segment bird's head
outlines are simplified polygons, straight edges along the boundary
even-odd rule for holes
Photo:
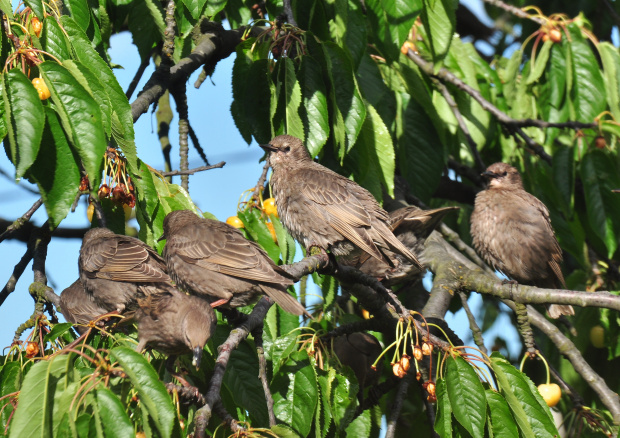
[[[187,346],[192,352],[192,364],[199,370],[204,347],[214,332],[216,327],[216,317],[214,312],[209,303],[202,299],[197,297],[190,297],[191,299],[188,306],[186,315],[184,319],[184,324],[185,342]]]
[[[269,163],[272,168],[276,169],[279,165],[284,163],[288,165],[298,163],[302,163],[308,161],[312,161],[310,155],[301,140],[295,137],[288,135],[279,135],[271,140],[268,144],[259,145],[265,150],[269,152]]]
[[[516,168],[505,163],[499,162],[493,164],[486,169],[487,170],[480,175],[488,181],[488,188],[501,188],[505,189],[516,188],[523,188],[521,176]]]
[[[193,212],[189,210],[177,210],[169,213],[165,218],[163,222],[163,228],[164,234],[157,240],[167,240],[170,235],[194,222],[199,221],[200,217]]]

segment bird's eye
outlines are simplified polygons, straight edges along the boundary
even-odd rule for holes
[[[504,171],[502,174],[502,176],[507,176],[507,171]]]
[[[290,150],[290,146],[286,146],[284,149],[285,152],[289,152]]]

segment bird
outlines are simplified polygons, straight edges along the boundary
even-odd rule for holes
[[[516,168],[506,163],[499,162],[489,166],[482,175],[488,182],[487,188],[477,194],[471,219],[471,233],[474,246],[478,252],[488,263],[511,279],[521,284],[554,289],[566,287],[561,268],[562,252],[554,233],[547,208],[539,199],[524,190],[521,176]],[[563,315],[574,315],[574,309],[569,305],[561,305],[553,304],[548,307],[549,317],[556,319]]]
[[[390,220],[390,228],[396,237],[410,250],[419,257],[424,247],[424,243],[446,214],[458,210],[458,207],[447,207],[428,210],[423,210],[413,206],[402,208],[389,212]],[[420,278],[424,271],[400,254],[385,250],[387,257],[398,259],[398,268],[393,269],[384,261],[365,255],[352,258],[341,258],[340,262],[346,265],[356,267],[364,273],[379,279],[387,286],[403,283],[405,281]]]
[[[166,271],[166,264],[156,251],[140,240],[132,237],[116,234],[106,228],[93,228],[86,233],[83,239],[78,262],[81,281],[86,291],[92,298],[95,304],[108,311],[122,314],[135,308],[137,298],[142,296],[163,293],[175,287]]]
[[[173,289],[167,292],[140,297],[138,301],[138,306],[133,317],[137,323],[139,341],[136,351],[140,352],[148,346],[174,357],[191,352],[193,356],[192,364],[198,369],[200,365],[204,347],[216,329],[217,319],[211,305],[205,300],[195,296],[191,296],[177,290]]]
[[[360,250],[379,260],[386,262],[390,267],[394,267],[396,261],[385,254],[388,249],[403,256],[420,269],[424,269],[416,256],[399,241],[390,230],[388,213],[380,206],[371,193],[354,182],[313,161],[310,155],[300,139],[287,135],[280,135],[260,147],[269,153],[268,161],[273,171],[270,182],[281,222],[293,237],[312,253],[313,246],[330,252],[337,256],[349,255],[353,252]]]
[[[92,296],[86,292],[80,279],[77,279],[68,287],[62,291],[59,298],[55,304],[67,321],[75,325],[75,328],[80,335],[84,334],[89,328],[87,325],[98,317],[107,313],[108,310],[96,304]]]
[[[264,250],[256,243],[248,240],[236,229],[225,223],[211,219],[203,218],[188,210],[171,211],[165,218],[163,225],[164,233],[162,237],[166,242],[163,253],[169,272],[176,284],[188,291],[209,300],[214,307],[222,304],[234,308],[250,304],[264,293],[286,311],[295,315],[305,314],[305,309],[286,289],[295,282],[288,273],[274,263]]]
[[[343,365],[348,366],[352,369],[359,383],[359,390],[358,397],[362,399],[363,389],[377,383],[381,374],[380,370],[373,369],[372,366],[382,352],[383,349],[377,338],[369,334],[361,332],[353,333],[339,336],[333,339],[333,351]]]

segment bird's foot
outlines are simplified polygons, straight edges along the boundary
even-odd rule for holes
[[[325,250],[319,246],[311,245],[308,249],[307,253],[310,256],[318,255],[327,254]]]
[[[502,282],[503,285],[508,284],[513,285],[517,285],[518,283],[517,281],[513,280],[503,279]]]

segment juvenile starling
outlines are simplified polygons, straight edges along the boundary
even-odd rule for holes
[[[191,352],[193,356],[193,366],[199,368],[204,347],[206,343],[215,331],[217,319],[211,306],[207,301],[195,296],[190,296],[172,289],[169,293],[154,294],[138,299],[139,306],[134,317],[137,322],[139,342],[136,351],[142,351],[147,345],[166,354],[175,356]]]
[[[163,254],[171,276],[178,285],[218,305],[224,303],[233,308],[247,305],[255,300],[261,294],[266,294],[286,311],[296,315],[302,315],[306,309],[285,289],[294,282],[288,274],[274,263],[260,246],[248,240],[236,229],[222,222],[200,217],[188,210],[178,210],[167,214],[163,225],[166,242]]]
[[[380,371],[374,370],[371,367],[383,350],[378,340],[372,335],[365,333],[352,333],[334,338],[333,345],[334,352],[342,364],[350,367],[354,372],[358,381],[361,394],[363,388],[370,386],[378,382],[380,375]]]
[[[389,213],[390,219],[390,227],[395,236],[411,251],[419,257],[424,247],[424,243],[446,214],[459,209],[458,207],[448,207],[430,210],[422,210],[416,207],[405,207]],[[356,267],[365,273],[381,280],[388,286],[402,283],[420,276],[424,271],[401,255],[387,250],[385,252],[388,257],[399,260],[398,266],[393,270],[385,261],[373,258],[365,254],[353,259],[340,259],[344,264]]]
[[[313,161],[303,144],[298,138],[286,135],[281,135],[272,139],[270,144],[260,146],[269,152],[269,163],[273,170],[270,183],[273,191],[281,221],[295,239],[305,246],[308,251],[313,247],[329,250],[336,256],[348,255],[357,248],[379,260],[384,261],[394,268],[395,261],[384,253],[388,249],[405,257],[420,269],[424,269],[413,253],[402,244],[392,233],[389,227],[389,217],[369,192],[354,182]]]
[[[132,307],[139,296],[161,293],[174,288],[166,271],[165,263],[158,253],[140,240],[133,237],[118,235],[105,228],[95,228],[88,231],[84,236],[79,258],[80,279],[96,304],[110,312],[117,311],[122,314],[128,306]]]
[[[58,302],[56,304],[60,311],[68,322],[76,324],[75,328],[80,335],[87,331],[89,327],[83,327],[100,316],[106,314],[108,310],[96,304],[92,296],[86,292],[80,278],[61,292]]]
[[[504,163],[494,163],[482,174],[489,182],[486,190],[480,192],[476,197],[474,210],[471,216],[471,233],[474,245],[483,258],[495,268],[520,284],[537,286],[543,288],[560,288],[565,286],[560,265],[562,261],[562,251],[555,237],[546,206],[538,199],[524,190],[521,177],[516,168]],[[575,310],[569,305],[554,305],[548,307],[550,317],[555,319],[562,315],[573,315]]]

